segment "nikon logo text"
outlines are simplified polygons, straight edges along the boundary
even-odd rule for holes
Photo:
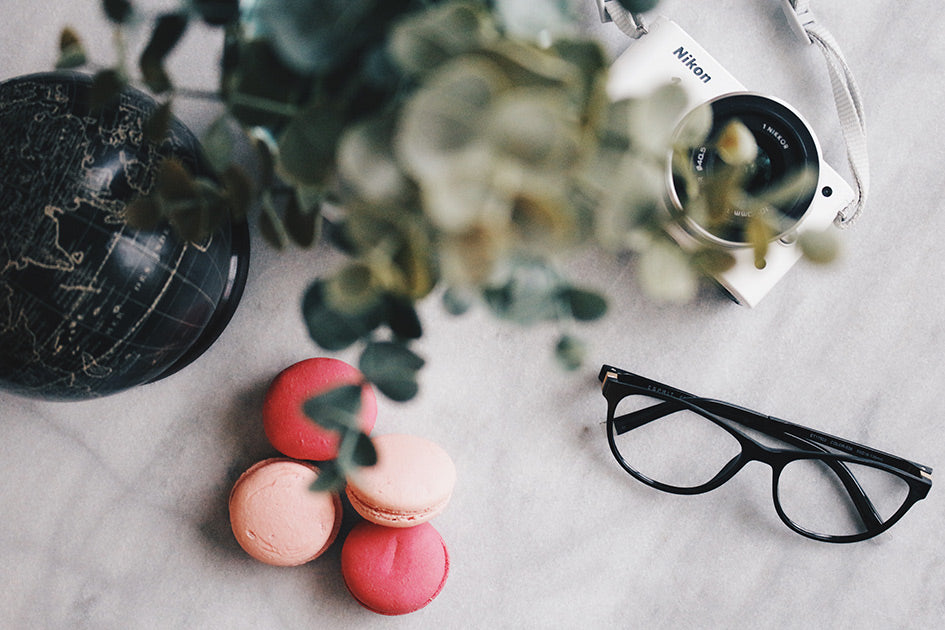
[[[711,80],[711,76],[706,73],[704,69],[697,65],[696,59],[683,47],[681,46],[672,52],[682,62],[684,66],[692,71],[695,76],[702,80],[703,83],[707,83]]]

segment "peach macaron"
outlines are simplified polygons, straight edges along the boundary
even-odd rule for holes
[[[320,556],[334,541],[340,528],[342,513],[340,497],[336,493],[311,491],[310,487],[318,475],[318,468],[312,464],[283,458],[273,458],[259,462],[244,472],[232,488],[229,499],[230,520],[233,533],[240,546],[252,557],[267,564],[278,566],[295,566],[303,564]]]
[[[366,383],[360,371],[343,361],[326,357],[318,357],[297,362],[285,369],[276,376],[269,386],[264,400],[262,412],[264,431],[269,441],[279,452],[288,457],[305,460],[326,461],[336,458],[340,440],[339,432],[317,425],[318,418],[311,419],[304,412],[303,405],[307,400],[340,386],[361,384],[361,406],[358,418],[359,429],[365,433],[370,433],[374,426],[377,412],[376,396],[370,384]]]
[[[354,527],[346,538],[341,553],[341,571],[349,592],[362,606],[376,613],[387,615],[399,615],[413,612],[426,606],[442,591],[449,572],[449,556],[442,538],[429,522],[411,528],[390,528],[363,521]]]
[[[443,511],[451,497],[456,479],[455,465],[447,452],[434,442],[418,436],[403,434],[387,434],[372,439],[378,457],[376,465],[358,469],[348,477],[346,492],[352,506],[362,517],[379,525],[397,528],[413,527],[429,520]]]

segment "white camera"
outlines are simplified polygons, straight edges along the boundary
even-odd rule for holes
[[[679,26],[666,18],[659,18],[647,27],[648,31],[614,61],[608,84],[608,94],[614,100],[645,97],[659,87],[674,81],[684,88],[687,103],[680,121],[698,105],[709,104],[713,114],[713,126],[709,139],[732,120],[740,120],[753,135],[758,147],[754,176],[747,186],[765,186],[795,171],[805,169],[816,175],[816,184],[778,208],[782,216],[761,268],[756,265],[754,252],[744,235],[744,229],[722,229],[701,225],[684,208],[683,190],[667,157],[665,208],[672,217],[667,230],[682,248],[693,251],[707,244],[725,248],[734,256],[736,263],[732,268],[713,277],[736,302],[750,306],[757,304],[802,255],[795,239],[804,231],[829,229],[840,211],[855,199],[854,191],[822,158],[818,141],[801,115],[783,101],[750,92]],[[688,163],[697,178],[712,172],[713,150],[694,146]],[[739,223],[736,216],[730,225]]]

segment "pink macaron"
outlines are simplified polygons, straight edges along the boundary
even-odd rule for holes
[[[363,521],[354,527],[345,540],[341,554],[341,570],[348,590],[361,605],[374,612],[387,615],[400,615],[416,611],[430,603],[443,589],[449,570],[449,556],[441,535],[428,522],[415,527],[394,529]]]
[[[376,465],[358,469],[349,476],[346,493],[354,509],[367,520],[387,527],[404,528],[419,525],[439,514],[446,506],[452,494],[456,479],[456,471],[452,459],[441,447],[427,439],[408,434],[391,434],[372,438],[378,457]]]
[[[318,476],[318,468],[310,463],[281,458],[273,458],[257,463],[241,475],[231,491],[229,499],[229,511],[232,530],[237,541],[248,554],[259,561],[276,566],[296,566],[314,559],[323,553],[334,541],[340,528],[342,513],[341,501],[336,493],[314,492],[309,489]]]
[[[262,414],[265,433],[271,444],[284,455],[298,459],[321,461],[333,460],[337,455],[340,439],[338,432],[317,425],[317,418],[311,419],[304,413],[303,406],[307,400],[339,386],[362,384],[361,407],[358,420],[360,429],[365,433],[370,433],[374,426],[377,410],[376,397],[372,387],[365,382],[359,370],[341,360],[330,358],[312,358],[295,363],[278,374],[270,385],[265,397]]]

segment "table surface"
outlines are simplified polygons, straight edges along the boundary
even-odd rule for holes
[[[323,354],[306,335],[298,305],[310,280],[334,268],[339,259],[324,247],[277,253],[258,240],[242,305],[217,343],[191,367],[163,381],[96,401],[48,404],[0,392],[0,570],[0,628],[85,628],[540,627],[931,627],[945,615],[945,499],[936,489],[889,532],[869,542],[834,546],[804,539],[782,526],[772,506],[769,469],[752,463],[721,489],[693,498],[655,492],[623,474],[608,453],[596,370],[608,362],[699,394],[722,398],[937,467],[945,462],[942,386],[945,382],[945,258],[939,258],[944,229],[941,120],[945,99],[938,72],[945,64],[945,13],[932,0],[919,0],[894,11],[886,1],[866,0],[856,3],[815,3],[814,10],[840,43],[865,96],[872,161],[872,194],[861,221],[843,233],[843,260],[825,269],[801,263],[756,309],[742,309],[708,289],[689,305],[661,305],[642,296],[629,263],[591,252],[577,255],[567,266],[571,275],[611,296],[609,316],[578,331],[589,344],[588,365],[575,375],[559,371],[552,358],[553,329],[523,329],[494,320],[480,308],[460,317],[447,315],[435,297],[420,305],[426,333],[417,348],[427,361],[418,398],[404,405],[381,399],[376,433],[409,432],[438,441],[455,459],[459,479],[452,502],[434,522],[451,550],[451,575],[439,599],[415,614],[389,619],[365,611],[347,594],[339,570],[340,544],[310,565],[284,570],[263,565],[242,554],[229,529],[225,499],[236,476],[251,464],[274,453],[261,432],[260,405],[269,379],[293,361]],[[746,84],[794,103],[816,129],[828,160],[848,176],[823,58],[794,39],[775,0],[714,2],[664,1],[659,10],[682,25]],[[68,3],[34,0],[5,4],[0,40],[0,79],[52,67],[59,30],[68,23],[83,35],[95,59],[113,60],[110,36],[92,0]],[[219,44],[211,31],[193,27],[171,61],[173,74],[189,84],[213,85],[212,49]],[[611,25],[596,24],[596,7],[588,0],[584,27],[616,54],[629,42]],[[202,103],[180,102],[180,116],[199,132],[215,113]]]

